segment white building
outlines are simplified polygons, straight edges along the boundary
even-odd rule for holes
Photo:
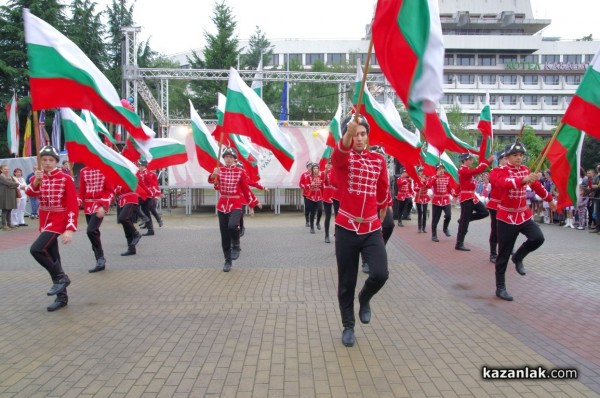
[[[515,135],[523,124],[532,126],[538,134],[549,135],[558,123],[578,85],[587,66],[600,46],[600,41],[563,41],[554,37],[544,37],[542,30],[552,22],[546,19],[535,19],[529,0],[439,0],[440,14],[446,51],[444,63],[444,97],[440,103],[445,107],[459,106],[462,112],[467,114],[469,129],[475,129],[480,111],[484,104],[486,92],[489,92],[495,133],[497,137]],[[318,59],[330,65],[346,62],[353,66],[356,57],[360,57],[364,64],[368,48],[370,27],[367,25],[365,37],[359,40],[270,40],[273,46],[273,57],[267,67],[281,67],[288,58],[299,60],[308,68]],[[172,56],[185,67],[189,53]],[[371,62],[374,74],[378,72],[376,53]]]

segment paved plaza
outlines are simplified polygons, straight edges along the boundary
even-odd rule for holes
[[[48,274],[32,259],[28,248],[37,235],[36,219],[17,231],[0,233],[0,397],[515,397],[600,397],[600,275],[598,251],[600,236],[564,227],[541,225],[547,240],[542,248],[525,259],[527,276],[519,276],[510,262],[506,285],[516,301],[506,302],[495,298],[494,267],[488,260],[489,219],[472,223],[465,242],[472,252],[454,251],[455,237],[440,236],[441,243],[431,242],[429,234],[417,234],[416,215],[401,228],[396,227],[388,245],[390,280],[372,301],[373,319],[368,326],[357,321],[355,347],[347,348],[341,344],[341,324],[336,294],[337,276],[333,244],[323,243],[323,230],[311,236],[299,211],[275,215],[267,210],[246,219],[246,234],[242,239],[242,253],[229,274],[222,272],[223,261],[217,219],[213,212],[184,215],[181,208],[164,215],[165,225],[139,243],[136,256],[120,257],[126,247],[123,232],[114,215],[108,215],[101,229],[107,263],[106,271],[94,274],[86,272],[95,264],[82,217],[73,244],[60,247],[64,267],[71,279],[69,306],[51,314],[45,308],[54,300],[45,294],[51,284]],[[577,380],[485,380],[481,375],[483,366],[498,368],[546,367],[578,369]],[[455,208],[451,228],[456,235],[458,212]],[[359,285],[367,277],[360,272]]]

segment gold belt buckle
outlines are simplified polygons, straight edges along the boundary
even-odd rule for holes
[[[361,217],[356,217],[353,219],[357,222],[361,223],[363,220],[363,218]]]

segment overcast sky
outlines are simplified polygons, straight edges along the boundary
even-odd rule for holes
[[[231,7],[237,24],[238,39],[247,40],[255,31],[256,26],[260,27],[268,39],[340,39],[361,39],[365,33],[365,25],[372,19],[376,0],[301,0],[297,1],[279,0],[225,0],[225,4]],[[214,25],[210,19],[213,14],[215,0],[137,0],[134,10],[134,21],[142,27],[140,38],[144,40],[151,36],[151,48],[165,54],[172,54],[204,46],[204,30],[216,33]],[[531,0],[535,18],[552,19],[552,25],[544,31],[544,36],[559,36],[565,39],[577,39],[592,33],[596,40],[600,40],[600,0]],[[95,0],[99,4],[97,10],[103,10],[112,0]],[[6,0],[0,0],[0,4],[6,4]]]

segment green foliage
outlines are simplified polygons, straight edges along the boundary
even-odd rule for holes
[[[468,123],[466,114],[462,112],[461,106],[454,104],[448,109],[446,111],[448,122],[450,129],[458,138],[467,143],[473,145],[477,138],[479,133],[472,131],[467,130]]]
[[[584,36],[580,39],[577,39],[577,41],[591,41],[595,40],[593,38],[593,34],[589,33],[591,34]]]
[[[66,26],[66,34],[88,57],[100,70],[104,70],[108,64],[108,60],[106,54],[106,47],[103,38],[105,33],[105,29],[101,19],[102,12],[94,12],[97,4],[90,0],[74,0],[70,6],[72,16]]]
[[[545,144],[544,140],[539,136],[535,134],[535,130],[530,126],[525,126],[522,133],[521,141],[527,150],[524,161],[525,165],[526,163],[531,168],[535,166],[534,164],[536,160],[544,148]]]
[[[106,45],[107,50],[108,64],[104,73],[116,89],[118,93],[122,93],[122,67],[123,63],[122,40],[123,35],[121,31],[122,27],[133,25],[133,12],[135,4],[135,0],[131,5],[128,5],[129,0],[112,0],[112,4],[107,8],[106,13],[108,21],[108,42]]]
[[[600,164],[600,140],[586,134],[584,140],[582,148],[581,162],[581,166],[585,169],[595,168],[596,164]]]
[[[335,113],[338,105],[338,85],[324,83],[320,84],[308,83],[294,83],[290,92],[290,119],[295,120],[320,120],[328,123]],[[323,61],[318,60],[312,66],[312,72],[324,72],[329,70]],[[290,70],[294,70],[292,65],[294,60],[290,64]]]
[[[240,69],[256,69],[262,55],[263,66],[270,63],[273,53],[271,42],[267,39],[265,35],[257,25],[256,30],[249,39],[249,48],[245,52],[241,58]]]

